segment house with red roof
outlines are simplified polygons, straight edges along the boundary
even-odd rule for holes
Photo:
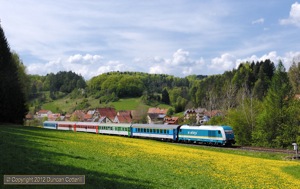
[[[168,109],[153,108],[149,108],[147,114],[147,119],[149,124],[162,124],[164,122],[164,118],[166,117],[168,110]]]
[[[37,112],[36,113],[36,114],[38,118],[49,117],[47,116],[53,113],[49,110],[42,110],[44,109],[40,110]]]
[[[48,117],[48,121],[55,121],[59,119],[61,119],[61,114],[57,113],[52,113],[54,114],[49,114]]]
[[[75,110],[72,115],[71,117],[72,117],[79,121],[84,121],[85,113],[84,111],[80,110]]]
[[[166,116],[164,119],[164,123],[170,125],[175,125],[179,124],[179,117],[170,117]]]
[[[198,109],[193,108],[191,109],[187,109],[184,113],[184,120],[194,120],[196,124],[200,124],[200,122],[203,118],[205,116],[205,112],[208,111],[204,108],[196,108]]]
[[[96,110],[99,118],[99,122],[106,123],[113,123],[115,118],[117,114],[114,108],[97,108]]]
[[[130,123],[132,122],[132,118],[131,111],[121,111],[117,112],[117,115],[115,116],[114,123]]]

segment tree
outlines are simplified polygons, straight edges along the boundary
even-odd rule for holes
[[[289,70],[288,75],[292,86],[295,93],[300,93],[300,62],[297,63],[297,65],[294,61],[293,63]]]
[[[255,131],[256,124],[256,120],[260,110],[261,110],[261,102],[257,100],[251,98],[247,98],[243,100],[243,101],[237,108],[231,109],[229,111],[227,117],[228,122],[233,128],[237,142],[241,145],[251,145],[252,143],[252,136],[254,129]]]
[[[23,123],[23,120],[27,111],[25,96],[24,89],[22,88],[21,81],[22,78],[19,76],[19,72],[17,64],[15,63],[7,41],[3,30],[0,24],[0,122],[17,123]]]
[[[289,83],[288,77],[284,67],[280,60],[277,68],[273,77],[268,91],[266,97],[263,102],[263,109],[262,113],[258,117],[258,121],[257,128],[253,134],[254,143],[261,146],[276,147],[283,147],[287,144],[282,140],[283,132],[287,131],[290,128],[287,128],[287,123],[289,122],[287,109],[291,95],[291,87]]]
[[[162,92],[162,102],[166,104],[170,104],[170,101],[169,94],[166,88],[164,88]]]
[[[256,80],[253,90],[254,97],[259,98],[257,99],[262,100],[265,96],[266,95],[270,80],[269,79],[264,71],[264,69],[263,65],[262,65],[259,70],[257,82]]]

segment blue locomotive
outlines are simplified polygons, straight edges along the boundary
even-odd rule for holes
[[[65,130],[69,130],[77,132],[90,132],[98,134],[103,134],[118,135],[132,137],[136,137],[156,139],[177,142],[197,143],[202,144],[230,146],[235,143],[234,132],[230,126],[199,126],[177,125],[153,124],[123,124],[107,123],[85,122],[75,122],[53,121],[46,121],[43,123],[43,127],[49,129]]]

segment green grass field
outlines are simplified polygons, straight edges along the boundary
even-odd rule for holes
[[[0,144],[1,154],[0,170],[1,176],[0,181],[2,188],[102,188],[136,188],[140,189],[147,188],[297,188],[300,184],[300,162],[283,160],[284,154],[259,153],[235,150],[214,148],[203,146],[196,146],[132,138],[65,131],[48,130],[40,128],[17,126],[0,126]],[[3,186],[3,174],[10,175],[23,175],[85,175],[85,185],[73,186]]]

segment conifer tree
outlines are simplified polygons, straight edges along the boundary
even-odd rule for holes
[[[162,92],[162,102],[166,104],[170,104],[170,99],[169,94],[166,88],[164,88]]]
[[[288,114],[289,114],[287,110],[289,101],[291,97],[291,87],[289,83],[288,77],[284,67],[281,61],[280,61],[271,82],[270,88],[269,88],[266,96],[263,102],[263,107],[264,109],[258,119],[258,126],[257,130],[253,133],[254,142],[256,145],[272,147],[283,147],[287,143],[282,141],[282,137],[285,131],[289,130],[291,128],[285,128],[288,122],[290,122]]]
[[[0,24],[0,122],[5,123],[22,123],[26,113],[25,96],[21,86],[19,77],[18,72],[18,68],[16,64],[13,59],[12,54],[3,30]]]

